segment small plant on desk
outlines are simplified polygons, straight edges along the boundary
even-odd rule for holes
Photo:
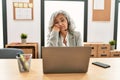
[[[111,50],[114,50],[115,49],[116,41],[115,40],[111,40],[110,42],[109,40],[110,47],[111,45]]]
[[[26,40],[28,36],[26,35],[28,34],[22,33],[21,32],[21,36],[19,37],[21,37],[21,41],[22,43],[26,43]]]

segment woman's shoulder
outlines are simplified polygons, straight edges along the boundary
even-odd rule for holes
[[[80,33],[79,31],[75,31],[69,34],[69,35],[76,38],[82,35]]]
[[[79,31],[75,31],[74,30],[73,35],[77,35],[75,36],[80,35],[80,32]]]

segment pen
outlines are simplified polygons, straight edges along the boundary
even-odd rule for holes
[[[23,55],[24,54],[18,54],[18,56],[22,65],[24,70],[27,71],[29,70],[29,65],[26,61]]]

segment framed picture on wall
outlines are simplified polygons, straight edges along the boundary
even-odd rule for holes
[[[84,6],[87,5],[87,0],[42,0],[41,3],[42,7],[41,5],[42,10],[41,8],[42,11],[40,12],[42,12],[41,17],[42,17],[41,22],[41,46],[47,46],[47,40],[49,32],[49,27],[48,27],[50,23],[49,24],[50,20],[50,19],[53,13],[55,13],[57,11],[63,11],[67,12],[74,22],[75,28],[76,26],[75,30],[80,32],[83,40],[84,41],[88,40],[86,39],[87,37],[86,38],[87,32],[87,7]]]
[[[23,1],[19,0],[15,2],[13,2],[13,16],[14,20],[33,20],[33,16],[34,18],[33,13],[33,0],[21,0]]]

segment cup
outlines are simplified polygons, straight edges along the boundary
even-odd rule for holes
[[[20,54],[19,58],[18,56],[16,56],[18,64],[19,70],[21,72],[29,72],[31,63],[32,55],[33,54]]]

